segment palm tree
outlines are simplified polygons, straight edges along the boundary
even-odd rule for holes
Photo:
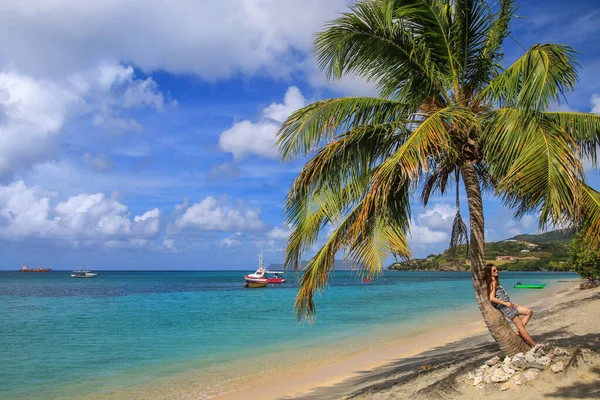
[[[581,159],[590,157],[595,163],[600,139],[600,115],[575,112],[548,111],[548,107],[559,102],[577,81],[576,51],[561,44],[535,44],[509,67],[502,68],[502,44],[509,35],[509,23],[515,12],[513,0],[503,0],[495,6],[478,0],[360,0],[317,35],[314,44],[317,61],[329,79],[339,79],[345,75],[356,75],[375,83],[380,97],[335,98],[316,102],[290,115],[276,136],[283,159],[310,157],[293,183],[286,201],[286,218],[292,229],[285,252],[285,268],[299,270],[302,254],[314,246],[323,227],[334,230],[303,270],[295,305],[298,319],[314,317],[314,293],[324,288],[338,252],[364,268],[364,273],[377,274],[390,254],[409,259],[411,252],[406,238],[409,233],[411,195],[417,193],[425,206],[432,195],[446,193],[450,177],[464,184],[469,210],[471,271],[476,298],[487,327],[503,353],[510,355],[528,349],[503,317],[490,303],[484,279],[484,225],[482,193],[498,196],[515,212],[516,219],[527,213],[539,214],[539,226],[578,226],[590,240],[600,240],[600,194],[586,184]],[[452,245],[458,244],[466,228],[458,211]]]

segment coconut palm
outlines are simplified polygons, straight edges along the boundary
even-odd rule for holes
[[[587,233],[588,240],[600,239],[600,194],[586,184],[581,159],[595,160],[600,140],[600,116],[577,112],[548,111],[548,107],[559,102],[577,81],[575,50],[560,44],[535,44],[506,69],[502,65],[502,44],[509,36],[509,24],[515,10],[512,0],[504,0],[494,5],[474,0],[360,0],[317,35],[314,44],[316,60],[329,79],[337,80],[346,75],[357,75],[376,84],[380,97],[347,97],[318,101],[291,114],[276,136],[283,159],[310,158],[293,183],[286,201],[286,218],[292,229],[285,252],[285,268],[299,270],[302,255],[318,243],[319,234],[326,227],[330,234],[305,267],[295,303],[298,318],[314,317],[314,293],[324,288],[338,252],[362,267],[365,274],[377,274],[390,254],[409,259],[410,200],[415,193],[426,206],[431,196],[447,192],[450,182],[464,183],[469,211],[471,269],[476,298],[487,327],[506,355],[525,350],[526,345],[513,331],[500,312],[491,307],[484,278],[484,219],[482,193],[500,197],[518,218],[528,213],[539,215],[539,227],[575,226]],[[457,211],[452,245],[460,244],[467,228]]]

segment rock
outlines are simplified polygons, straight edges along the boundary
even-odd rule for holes
[[[558,361],[558,362],[553,365],[552,365],[551,369],[553,373],[558,373],[564,371],[564,365],[562,361]]]
[[[486,374],[490,369],[490,367],[486,365],[484,365],[480,367],[476,370],[475,376],[482,376]]]
[[[479,390],[483,390],[484,388],[484,384],[482,383],[478,385],[477,388]]]
[[[506,373],[501,369],[496,369],[493,373],[491,377],[491,381],[495,383],[499,383],[508,381],[510,379],[510,375]]]
[[[559,347],[555,347],[552,352],[555,356],[570,356],[570,352],[565,349]]]
[[[509,367],[513,369],[520,370],[525,369],[526,365],[525,356],[523,353],[517,353],[512,359],[511,364],[510,362]],[[536,361],[534,357],[532,361]]]
[[[513,382],[518,386],[522,384],[522,378],[521,374],[516,374],[513,379]]]
[[[526,381],[530,381],[534,380],[538,377],[539,373],[537,370],[531,369],[525,373],[524,377]]]
[[[493,366],[499,363],[500,362],[500,358],[497,356],[496,356],[491,359],[486,361],[485,364],[485,365],[489,366]]]
[[[501,391],[505,391],[510,389],[511,387],[510,382],[505,382],[500,388]]]
[[[525,369],[534,369],[541,370],[545,369],[545,366],[542,364],[536,361],[531,363],[526,363]]]
[[[551,364],[552,360],[546,356],[542,356],[537,359],[537,362],[545,366],[547,366]]]
[[[515,372],[515,370],[511,368],[507,365],[506,364],[503,368],[503,370],[506,374],[511,375],[513,375]]]
[[[533,353],[528,352],[525,356],[524,360],[528,363],[532,363],[536,362],[535,355],[534,357]]]
[[[511,362],[511,358],[507,356],[503,361],[504,364],[509,364]]]
[[[481,383],[483,378],[480,376],[478,376],[474,378],[474,381],[473,386],[476,386],[480,384]]]
[[[473,380],[475,377],[475,375],[471,372],[469,372],[466,377],[467,380]]]

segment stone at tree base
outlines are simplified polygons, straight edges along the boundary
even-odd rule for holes
[[[538,362],[544,366],[547,366],[551,364],[551,359],[546,356],[542,356],[537,359]]]
[[[506,374],[511,375],[513,375],[515,372],[515,370],[511,368],[507,365],[504,365],[503,370]]]
[[[500,358],[497,356],[496,356],[491,359],[486,361],[485,364],[485,365],[490,366],[490,367],[495,365],[499,363],[500,362]]]
[[[539,373],[539,371],[534,369],[531,369],[526,372],[524,377],[526,381],[530,381],[534,380],[538,377]]]
[[[532,363],[536,362],[535,356],[533,354],[527,353],[524,358],[527,363]]]
[[[521,373],[517,374],[513,377],[513,382],[518,386],[522,384],[522,378],[523,380]]]
[[[508,381],[510,379],[510,375],[506,373],[501,369],[496,369],[491,377],[491,381],[495,383],[499,383]]]
[[[554,347],[556,348],[552,349],[552,353],[556,356],[570,356],[570,352],[565,349],[558,347]]]
[[[564,371],[564,364],[562,361],[558,361],[558,362],[551,366],[551,368],[552,372],[557,373]]]

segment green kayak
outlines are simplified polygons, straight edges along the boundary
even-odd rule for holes
[[[547,285],[542,283],[540,284],[523,284],[519,282],[514,285],[514,288],[529,289],[542,289]]]

